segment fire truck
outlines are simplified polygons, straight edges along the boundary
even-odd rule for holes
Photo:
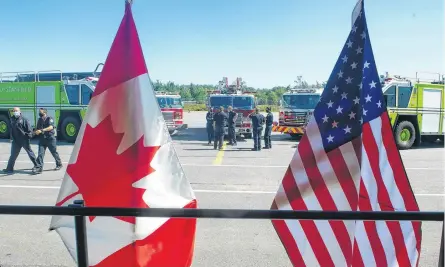
[[[397,75],[391,76],[387,74],[381,78],[382,88],[390,120],[393,128],[394,138],[399,149],[409,149],[414,145],[418,145],[423,141],[429,142],[444,141],[444,132],[445,122],[444,109],[445,105],[444,76],[439,74],[437,79],[425,78],[427,73],[423,73],[417,72],[415,78],[402,77]],[[423,78],[419,77],[422,74]]]
[[[183,108],[183,104],[181,98],[179,94],[160,91],[155,91],[156,96],[157,100],[170,134],[173,134],[188,127],[188,125],[183,123],[183,114],[184,116]]]
[[[321,96],[323,89],[303,88],[294,88],[283,94],[280,103],[279,122],[272,127],[272,131],[275,132],[287,133],[294,137],[304,134],[305,127],[313,115],[313,112]]]
[[[74,143],[77,137],[82,121],[85,116],[91,97],[95,89],[95,85],[84,78],[89,77],[94,77],[93,73],[82,72],[72,73],[64,73],[60,71],[41,71],[39,72],[18,72],[0,73],[0,138],[9,138],[11,109],[16,106],[20,107],[23,115],[29,119],[32,127],[34,128],[38,119],[38,110],[41,106],[47,108],[49,115],[53,117],[57,129],[56,134],[57,137],[68,142]]]
[[[251,120],[248,116],[253,113],[256,106],[256,99],[253,92],[249,92],[244,89],[242,78],[238,77],[235,82],[230,85],[229,86],[227,77],[223,77],[222,81],[219,82],[217,90],[210,91],[207,100],[207,107],[215,111],[215,109],[222,106],[226,113],[228,106],[232,106],[234,111],[238,113],[238,117],[235,126],[236,136],[244,135],[244,138],[252,138],[252,129]],[[225,127],[225,135],[228,135],[228,127]]]

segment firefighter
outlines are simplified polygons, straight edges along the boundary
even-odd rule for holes
[[[218,108],[216,113],[214,114],[213,119],[215,124],[214,127],[215,131],[214,132],[215,139],[214,140],[214,149],[217,149],[222,150],[222,148],[224,137],[224,128],[226,124],[228,117],[226,113],[225,114],[224,109],[222,106]]]
[[[255,107],[255,111],[249,115],[252,121],[252,129],[253,133],[254,145],[253,151],[260,151],[261,149],[261,135],[265,121],[265,119],[263,115],[259,113],[259,109]]]
[[[235,111],[234,113],[232,106],[229,106],[228,109],[228,127],[229,143],[227,144],[235,146],[237,145],[235,129],[236,121],[238,117],[238,115]]]
[[[6,169],[3,169],[4,172],[9,173],[13,173],[14,169],[15,162],[22,148],[25,150],[34,166],[32,170],[34,173],[40,166],[35,155],[31,148],[30,143],[30,139],[32,138],[33,134],[29,120],[22,116],[20,109],[21,108],[15,107],[13,109],[13,115],[11,119],[10,137],[11,139],[11,153]]]
[[[206,127],[208,138],[208,144],[210,145],[214,137],[214,131],[213,122],[213,118],[214,114],[211,107],[210,107],[206,115],[206,119],[207,123],[206,122]]]
[[[273,115],[270,107],[267,107],[266,110],[267,113],[266,118],[265,126],[264,139],[265,145],[264,149],[268,149],[272,148],[271,141],[271,133],[273,121]]]
[[[41,173],[44,164],[43,160],[45,153],[46,148],[48,148],[50,152],[56,161],[56,165],[55,170],[60,170],[62,167],[62,163],[56,147],[55,129],[54,122],[53,118],[47,115],[47,110],[44,108],[39,108],[39,115],[40,117],[37,123],[35,134],[39,137],[39,148],[37,162],[38,160],[39,167],[36,171],[36,173]]]

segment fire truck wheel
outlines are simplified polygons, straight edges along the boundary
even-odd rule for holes
[[[6,139],[10,137],[10,121],[8,117],[4,115],[0,115],[0,139]]]
[[[409,121],[401,121],[397,126],[395,130],[395,137],[396,143],[399,149],[407,149],[411,148],[416,139],[416,131],[414,125]]]
[[[70,116],[64,119],[62,123],[62,127],[61,127],[60,131],[64,140],[70,143],[74,143],[76,141],[77,135],[81,125],[80,121],[77,118]]]

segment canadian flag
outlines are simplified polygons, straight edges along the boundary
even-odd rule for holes
[[[196,198],[179,162],[152,87],[131,10],[131,4],[126,0],[125,13],[113,43],[77,138],[57,200],[56,206],[66,206],[81,198],[87,207],[178,208],[197,208]],[[106,267],[143,267],[147,266],[160,267],[191,266],[193,256],[196,225],[196,219],[125,217],[89,217],[86,221],[89,262],[89,266]],[[74,218],[69,216],[53,216],[49,230],[56,230],[72,257],[76,260],[76,244],[74,226]]]

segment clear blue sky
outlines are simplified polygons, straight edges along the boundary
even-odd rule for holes
[[[351,24],[351,13],[357,0],[268,0],[236,0],[216,1],[194,0],[134,0],[133,12],[149,71],[152,79],[180,83],[204,83],[215,84],[226,75],[230,82],[240,75],[248,85],[260,88],[292,84],[299,74],[309,82],[327,80],[348,34]],[[74,1],[56,0],[10,0],[1,2],[0,31],[0,71],[41,70],[92,71],[99,62],[104,62],[124,12],[124,0],[78,0]],[[443,0],[365,0],[365,7],[371,39],[379,73],[389,72],[413,77],[417,71],[445,72],[444,61],[444,9]]]

